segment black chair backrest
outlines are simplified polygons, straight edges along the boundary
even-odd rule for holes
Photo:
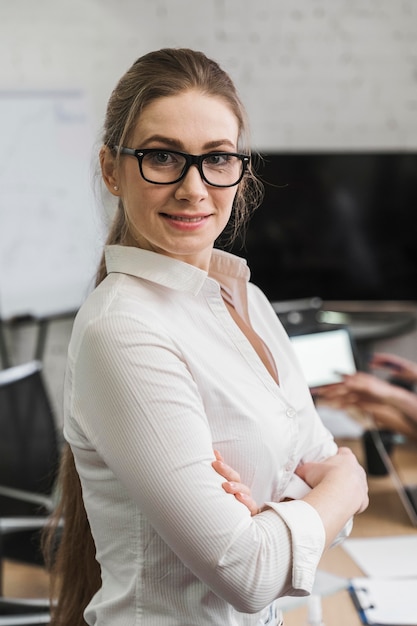
[[[52,408],[42,374],[42,365],[38,360],[6,369],[0,371],[0,484],[6,486],[37,493],[51,495],[59,460],[59,448],[56,424]]]
[[[39,599],[8,598],[0,597],[0,626],[25,626],[34,625],[43,626],[50,623],[50,609],[48,600]]]

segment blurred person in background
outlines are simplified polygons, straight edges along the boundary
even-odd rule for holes
[[[343,381],[334,385],[320,388],[314,390],[314,397],[322,403],[327,403],[337,408],[347,409],[354,408],[371,417],[376,427],[382,430],[389,430],[403,435],[417,443],[417,395],[413,389],[417,381],[417,364],[406,358],[387,353],[374,353],[369,363],[369,368],[372,372],[360,372],[343,376]]]

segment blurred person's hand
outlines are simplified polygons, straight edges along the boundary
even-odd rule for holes
[[[375,375],[362,372],[358,372],[350,375],[343,375],[343,380],[339,383],[334,384],[317,388],[313,390],[314,397],[338,407],[344,408],[350,405],[356,405],[358,402],[368,400],[387,401],[391,396],[393,391],[392,384],[379,378]]]
[[[388,353],[374,353],[369,363],[369,367],[373,369],[379,369],[388,371],[392,375],[403,379],[410,382],[417,382],[417,363],[414,362],[403,357]]]

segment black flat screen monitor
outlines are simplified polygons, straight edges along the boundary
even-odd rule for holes
[[[253,281],[261,287],[271,301],[280,301],[316,296],[324,300],[417,301],[417,230],[415,223],[417,212],[417,153],[306,153],[264,154],[257,170],[265,185],[265,196],[262,204],[255,212],[249,223],[244,244],[239,239],[230,250],[248,259]]]

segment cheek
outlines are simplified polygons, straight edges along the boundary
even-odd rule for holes
[[[232,210],[233,203],[236,195],[236,189],[226,189],[224,190],[220,190],[217,192],[217,196],[215,200],[218,209],[221,210],[221,214],[227,222],[230,217]]]
[[[161,187],[144,183],[146,184],[138,184],[134,186],[131,185],[127,188],[128,192],[124,199],[125,205],[128,211],[132,216],[135,215],[137,219],[145,219],[154,213],[156,213],[164,207],[169,200],[172,193],[168,188]]]

